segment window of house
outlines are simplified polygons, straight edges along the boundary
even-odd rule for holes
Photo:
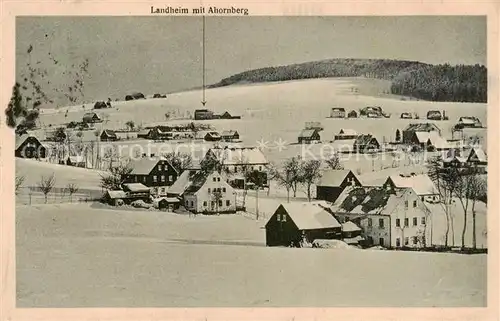
[[[384,220],[383,219],[379,219],[379,228],[384,228]]]
[[[259,166],[259,171],[262,171],[262,166]]]
[[[207,201],[204,201],[203,204],[204,207],[208,206],[207,205]]]
[[[153,177],[153,182],[157,183],[155,182],[157,182],[157,177],[155,174]]]
[[[138,177],[136,175],[134,178],[135,183],[136,182],[138,182]]]
[[[384,246],[384,238],[379,238],[379,244],[380,246]]]
[[[284,213],[282,216],[282,221],[285,222],[286,222],[286,216]]]
[[[418,239],[415,235],[414,237],[412,237],[413,244],[416,245],[418,243]]]
[[[219,200],[218,204],[219,202],[219,206],[223,206],[223,201],[221,200]]]
[[[424,197],[422,195],[421,200],[422,201],[424,201]]]
[[[400,247],[401,246],[401,242],[400,238],[397,238],[396,241],[396,247]]]
[[[400,227],[400,220],[398,217],[395,222],[396,222],[396,227]]]
[[[212,208],[215,207],[215,201],[211,201],[211,206]]]
[[[421,217],[421,224],[424,225],[426,224],[426,220],[425,217]]]
[[[230,201],[228,200],[226,200],[226,206],[230,206]]]
[[[371,245],[372,243],[373,245],[373,237],[371,236],[367,236],[367,243]]]
[[[372,227],[372,219],[370,218],[368,218],[368,227]]]
[[[143,182],[146,182],[146,176],[143,177]]]
[[[404,242],[405,245],[408,245],[409,243],[409,238],[407,237],[405,237]]]
[[[220,182],[220,177],[217,177],[217,181]]]
[[[405,201],[405,208],[408,208],[409,206],[408,201]]]
[[[213,177],[213,182],[216,182],[216,177]]]
[[[404,226],[407,227],[409,226],[409,220],[410,219],[406,218],[404,220]]]
[[[280,221],[280,214],[277,214],[277,221]]]
[[[211,191],[211,188],[208,188],[208,193],[212,192]]]
[[[173,176],[171,175],[169,175],[169,182],[172,182],[173,180]]]
[[[191,201],[191,207],[195,206],[194,205],[194,201]]]
[[[417,202],[415,199],[413,202],[413,207],[416,208],[417,206]]]
[[[238,171],[237,167],[235,165],[234,170],[234,172],[237,173]]]
[[[418,224],[418,219],[419,218],[415,217],[413,219],[413,226],[417,226]]]
[[[165,176],[166,175],[161,175],[161,182],[165,182],[165,178],[166,180]]]
[[[162,171],[162,165],[160,165],[162,164],[158,165],[158,170],[161,171]]]
[[[226,192],[226,188],[224,188],[226,187],[222,188],[222,192],[226,193],[224,192]]]

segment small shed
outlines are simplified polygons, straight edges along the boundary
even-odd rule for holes
[[[166,211],[171,212],[178,209],[180,206],[180,201],[178,198],[174,197],[164,197],[158,200],[158,208],[163,211]]]
[[[104,200],[109,204],[114,206],[118,206],[124,204],[126,197],[127,199],[127,194],[122,190],[107,190],[104,195]]]
[[[76,155],[72,156],[69,156],[66,160],[66,165],[71,166],[86,168],[86,158],[81,155]]]
[[[320,140],[320,135],[318,130],[316,129],[303,129],[299,135],[298,139],[298,143],[300,144],[305,143],[319,142]]]
[[[358,117],[358,113],[354,110],[352,110],[348,113],[347,117],[350,118],[356,118]]]
[[[442,120],[442,116],[440,111],[436,110],[431,110],[427,112],[427,119],[432,120]]]
[[[403,119],[412,119],[412,114],[408,112],[402,112],[400,118]]]

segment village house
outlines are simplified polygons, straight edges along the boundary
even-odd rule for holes
[[[422,247],[428,244],[426,240],[430,240],[431,228],[431,212],[418,195],[410,188],[399,188],[393,189],[381,187],[347,187],[330,209],[340,223],[351,221],[362,229],[362,235],[365,240],[364,245],[369,246],[377,245],[388,248],[415,247]]]
[[[28,134],[24,134],[22,135],[16,135],[15,140],[15,157],[24,158],[28,158],[43,159],[47,157],[48,153],[48,149],[46,145],[42,144],[40,140],[36,136]]]
[[[438,126],[432,123],[415,123],[408,125],[402,132],[402,142],[405,144],[417,144],[421,143],[416,139],[416,133],[421,132],[427,133],[432,132],[436,132],[440,135],[441,135],[441,131]]]
[[[150,202],[151,198],[150,189],[144,185],[140,183],[129,183],[127,184],[122,184],[122,190],[108,190],[104,193],[103,200],[107,203],[114,206],[119,206],[125,204],[129,204],[134,201],[139,200],[146,202]]]
[[[103,130],[100,136],[100,140],[103,141],[114,141],[118,140],[118,137],[115,131],[107,129]]]
[[[239,140],[240,138],[240,136],[238,132],[234,130],[232,130],[222,131],[221,136],[222,140],[226,142],[234,142]]]
[[[98,114],[94,112],[87,112],[89,113],[85,113],[82,119],[83,122],[86,123],[95,123],[102,122],[102,120]]]
[[[213,119],[214,117],[214,113],[211,111],[207,109],[199,109],[194,111],[194,119],[197,120],[206,120]]]
[[[338,134],[334,136],[334,139],[337,140],[353,140],[357,138],[358,137],[358,133],[354,130],[350,129],[341,129]]]
[[[148,138],[154,140],[160,141],[167,140],[171,140],[173,137],[173,133],[172,133],[170,128],[166,126],[156,126],[152,128],[151,128],[148,134]]]
[[[411,145],[419,148],[422,150],[437,151],[441,151],[449,149],[453,147],[447,140],[441,137],[439,133],[435,131],[429,132],[416,132],[413,137]]]
[[[412,119],[412,114],[408,112],[403,112],[402,114],[401,112],[400,118],[403,119]]]
[[[411,188],[415,193],[422,201],[433,202],[439,202],[440,198],[440,194],[437,188],[430,178],[427,174],[410,174],[408,175],[402,174],[398,175],[393,175],[389,176],[383,185],[384,189],[402,189]]]
[[[129,174],[125,176],[124,183],[141,183],[149,188],[152,188],[155,193],[160,196],[167,195],[167,191],[169,186],[173,185],[179,175],[176,169],[171,165],[169,161],[163,158],[156,158],[146,157],[135,161],[131,164],[132,170]]]
[[[487,156],[484,150],[480,147],[471,147],[473,148],[457,149],[452,149],[447,152],[443,158],[443,167],[449,167],[453,166],[456,167],[465,167],[467,166],[474,167],[480,172],[485,172],[487,164]]]
[[[236,194],[234,190],[225,180],[221,174],[215,171],[209,174],[199,170],[192,178],[189,187],[185,190],[183,199],[185,208],[194,213],[212,214],[221,213],[236,213]]]
[[[330,117],[333,118],[345,118],[346,114],[345,108],[333,107],[335,108],[331,108]]]
[[[66,165],[71,166],[85,168],[87,167],[87,162],[84,156],[80,155],[71,155],[73,156],[68,156],[66,159]]]
[[[365,153],[375,151],[380,149],[380,145],[378,141],[375,137],[370,134],[361,134],[356,138],[354,142],[353,147],[354,152],[363,153]]]
[[[141,99],[145,99],[145,97],[143,93],[137,92],[135,92],[131,94],[125,96],[125,100],[127,101]]]
[[[347,117],[350,118],[356,118],[358,117],[358,113],[354,110],[352,110],[348,113]]]
[[[322,124],[320,123],[322,122],[312,121],[307,121],[309,122],[305,122],[305,129],[314,129],[320,131],[322,131],[324,129]]]
[[[281,203],[265,225],[266,233],[266,246],[284,246],[301,247],[304,242],[311,243],[315,240],[320,239],[342,239],[342,229],[340,224],[333,215],[317,204],[305,203]]]
[[[225,119],[239,119],[242,117],[240,116],[233,116],[227,111],[225,112],[221,115],[220,115],[216,118]]]
[[[460,117],[458,122],[457,125],[458,128],[482,128],[482,124],[480,120],[476,117],[466,116],[464,117]]]
[[[435,110],[431,110],[427,112],[427,116],[426,116],[428,120],[442,120],[442,116],[440,111]]]
[[[318,130],[314,129],[303,129],[299,135],[298,140],[298,144],[309,143],[320,142],[320,135]]]
[[[205,139],[203,140],[212,142],[219,141],[222,139],[219,133],[214,131],[211,131],[205,134],[204,138]]]
[[[361,183],[354,173],[350,170],[327,170],[323,172],[319,182],[316,185],[316,197],[318,200],[322,200],[330,202],[334,202],[340,195],[345,188],[349,186],[361,186]]]

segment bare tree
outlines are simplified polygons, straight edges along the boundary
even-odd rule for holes
[[[453,219],[450,209],[450,205],[452,202],[458,182],[459,176],[458,169],[453,167],[443,168],[440,157],[434,157],[429,160],[428,167],[428,175],[435,184],[440,196],[440,202],[443,204],[447,222],[447,225],[445,235],[445,247],[448,247],[449,233],[451,226],[452,234],[454,234]],[[453,236],[452,241],[452,245],[454,245],[454,235]]]
[[[15,194],[17,195],[25,180],[25,176],[23,175],[16,175],[15,180]]]
[[[48,200],[48,195],[52,190],[55,184],[55,177],[54,173],[47,177],[44,176],[43,175],[37,185],[44,195],[44,198],[46,204]]]
[[[278,180],[279,176],[279,171],[274,163],[273,164],[272,162],[268,164],[266,169],[269,183],[268,186],[267,192],[267,196],[271,195],[270,194],[271,185],[272,181]]]
[[[334,153],[329,159],[325,160],[326,163],[330,169],[337,170],[343,170],[344,168],[340,160],[339,154],[338,153]]]
[[[256,218],[258,221],[259,217],[259,190],[264,186],[267,181],[267,173],[256,170],[251,170],[253,171],[248,171],[245,175],[246,179],[244,180],[250,183],[255,187],[256,193]]]
[[[192,164],[192,158],[191,154],[172,151],[163,155],[170,164],[176,169],[178,173],[180,173],[189,168]]]
[[[108,170],[110,171],[106,174],[100,174],[101,180],[100,186],[105,189],[113,190],[117,190],[121,189],[121,185],[126,176],[133,170],[129,163],[126,164],[118,164]]]
[[[72,183],[69,183],[66,188],[67,192],[68,191],[70,199],[70,202],[72,202],[72,198],[73,194],[75,194],[79,189],[79,188],[76,184]]]
[[[316,183],[319,178],[321,178],[321,160],[316,160],[312,159],[314,160],[309,160],[304,162],[302,166],[303,166],[302,173],[302,182],[305,186],[307,191],[308,201],[311,202],[311,188],[314,183]]]
[[[290,181],[290,187],[293,192],[293,197],[296,197],[296,193],[299,185],[303,182],[303,165],[302,167],[303,162],[300,156],[295,157],[290,158],[292,159],[285,160],[283,167],[286,175],[285,175]]]
[[[135,125],[134,121],[130,120],[128,121],[127,121],[125,125],[126,125],[126,126],[130,131],[134,131],[133,130],[135,126]]]

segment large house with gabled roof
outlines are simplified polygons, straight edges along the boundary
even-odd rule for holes
[[[31,158],[42,159],[47,157],[48,151],[48,147],[39,140],[36,136],[25,133],[26,134],[20,135],[16,135],[15,140],[15,157],[24,158]]]
[[[173,185],[179,175],[179,174],[169,161],[163,158],[148,157],[144,157],[131,163],[131,172],[125,176],[124,183],[141,183],[146,186],[155,189],[158,195],[166,195],[169,186]]]
[[[236,213],[236,194],[234,190],[227,182],[221,173],[214,171],[210,173],[207,173],[203,171],[199,171],[189,177],[189,185],[184,189],[183,194],[184,207],[188,210],[194,213],[212,214],[223,213]]]

